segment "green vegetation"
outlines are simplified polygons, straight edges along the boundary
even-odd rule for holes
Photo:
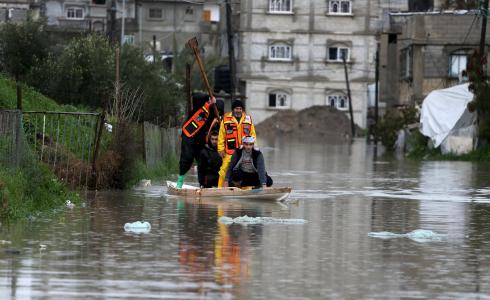
[[[62,206],[68,199],[73,203],[80,203],[80,199],[78,195],[72,192],[68,192],[64,184],[55,177],[46,166],[41,163],[33,161],[29,164],[15,170],[7,169],[4,168],[0,169],[0,218],[3,219],[7,218],[11,219],[34,216],[40,212]]]
[[[165,161],[161,161],[154,165],[149,167],[141,160],[137,161],[135,166],[135,170],[131,179],[128,183],[132,186],[137,184],[139,180],[144,179],[149,179],[158,181],[162,181],[168,178],[169,176],[178,172],[178,158],[174,156],[170,156]]]
[[[26,111],[87,111],[87,109],[70,105],[60,105],[53,100],[41,94],[31,87],[23,84],[23,109]],[[0,74],[0,108],[5,109],[16,109],[16,82],[10,79],[5,75]]]
[[[396,109],[388,110],[385,114],[380,120],[379,124],[376,129],[378,135],[382,143],[388,151],[393,151],[394,149],[398,134],[398,131],[410,125],[418,122],[418,112],[416,108],[412,106],[407,107]]]

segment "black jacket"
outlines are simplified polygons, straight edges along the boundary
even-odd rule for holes
[[[253,166],[257,172],[259,177],[260,183],[265,185],[267,181],[264,158],[262,153],[258,150],[254,149],[252,151],[252,158]],[[225,180],[229,182],[233,171],[234,170],[240,167],[239,165],[241,161],[243,149],[241,148],[235,150],[231,158],[228,170],[226,175]]]
[[[206,176],[219,177],[218,173],[221,167],[222,163],[222,158],[218,153],[216,148],[213,148],[206,144],[204,149],[201,150],[199,162],[198,167],[198,180],[200,185],[204,187],[206,180]]]

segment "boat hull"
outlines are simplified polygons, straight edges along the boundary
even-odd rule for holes
[[[241,199],[247,199],[269,201],[281,201],[286,199],[291,192],[291,187],[271,187],[263,189],[242,189],[234,187],[220,188],[203,188],[203,189],[191,186],[184,185],[182,189],[175,188],[175,182],[167,181],[167,191],[169,195],[171,195],[189,198],[218,198]]]

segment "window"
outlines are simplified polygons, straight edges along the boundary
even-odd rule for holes
[[[128,44],[130,45],[134,44],[134,35],[124,35],[124,44]]]
[[[162,19],[163,17],[163,10],[159,8],[149,8],[149,18],[152,19]]]
[[[343,61],[344,56],[346,61],[350,61],[350,53],[349,48],[343,47],[329,47],[328,50],[328,61],[336,61],[343,62]]]
[[[291,46],[286,45],[282,44],[277,44],[269,46],[269,59],[271,60],[275,60],[290,61],[292,56]]]
[[[272,108],[288,108],[289,106],[289,97],[287,93],[280,91],[276,92],[269,93],[269,104],[268,106]]]
[[[83,14],[83,10],[82,8],[70,7],[71,8],[67,8],[67,19],[82,19],[84,18]]]
[[[104,5],[106,4],[106,0],[93,0],[92,3],[96,5]]]
[[[184,20],[190,22],[194,22],[195,20],[194,13],[194,9],[192,7],[188,6],[185,11],[184,18]]]
[[[450,56],[449,77],[453,78],[457,78],[461,75],[462,71],[466,70],[467,60],[468,54],[464,51],[455,51],[457,52],[453,52]]]
[[[327,97],[327,105],[333,107],[334,107],[340,110],[347,110],[348,108],[348,101],[347,96],[343,95],[330,95],[328,96]]]
[[[409,48],[403,49],[401,55],[400,67],[401,77],[406,79],[411,78],[412,74],[412,51],[410,47]]]
[[[269,0],[269,12],[278,13],[292,13],[292,6],[291,4],[292,0]]]
[[[351,1],[349,0],[350,1],[344,0],[346,1],[329,1],[329,14],[333,14],[350,15],[352,14],[352,8]]]

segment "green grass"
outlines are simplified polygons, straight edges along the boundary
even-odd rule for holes
[[[148,168],[145,163],[141,160],[136,163],[136,167],[131,180],[129,186],[133,186],[137,184],[140,180],[145,179],[149,179],[158,181],[162,181],[168,178],[169,176],[178,172],[178,160],[175,156],[171,156],[166,159]]]
[[[27,167],[23,167],[15,169],[10,169],[4,168],[0,169],[0,215],[1,219],[16,219],[38,215],[44,211],[63,206],[67,199],[74,203],[80,203],[80,197],[75,193],[69,192],[61,181],[56,178],[46,166],[38,162],[33,162]]]
[[[41,94],[31,87],[24,84],[22,84],[23,108],[24,111],[62,111],[71,112],[80,111],[83,109],[70,105],[60,105],[53,100]],[[16,85],[15,81],[9,78],[5,74],[0,74],[0,109],[15,109],[17,106],[17,102]],[[87,111],[85,108],[83,111]]]

